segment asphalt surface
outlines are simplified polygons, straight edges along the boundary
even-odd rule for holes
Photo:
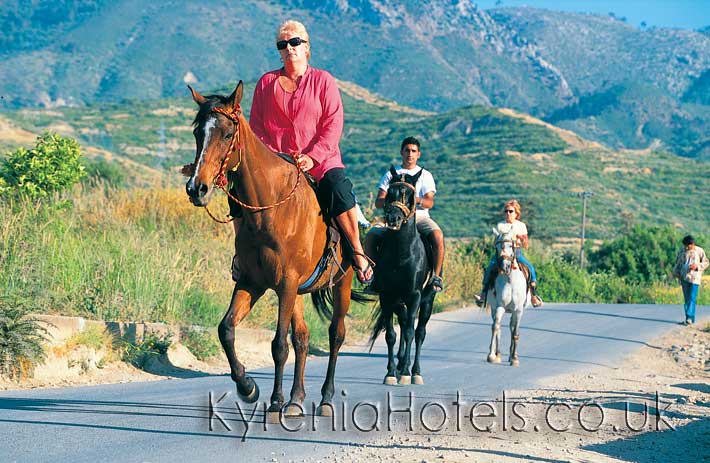
[[[305,418],[285,419],[285,427],[301,430],[290,432],[279,424],[264,424],[264,412],[273,382],[272,368],[251,372],[261,388],[261,396],[255,405],[238,404],[232,380],[223,375],[161,381],[73,388],[0,392],[0,462],[162,462],[221,461],[253,462],[264,461],[314,461],[344,446],[358,445],[389,434],[408,432],[410,423],[415,431],[438,427],[444,413],[451,419],[460,412],[452,406],[458,394],[458,403],[469,404],[501,397],[504,390],[533,388],[541,378],[598,367],[615,368],[623,357],[670,330],[683,318],[681,305],[627,305],[547,304],[544,308],[527,310],[523,316],[519,350],[521,365],[513,368],[506,363],[510,334],[505,316],[502,346],[504,363],[497,365],[485,363],[491,330],[489,315],[469,308],[433,316],[422,356],[422,369],[426,385],[386,386],[381,383],[386,372],[386,351],[381,337],[371,353],[360,345],[342,351],[336,373],[336,419],[310,416],[312,404],[317,405],[328,358],[310,358],[306,368],[307,393]],[[287,364],[284,392],[290,391],[292,366]],[[698,307],[698,314],[708,314],[708,307]],[[412,413],[395,412],[409,407]]]

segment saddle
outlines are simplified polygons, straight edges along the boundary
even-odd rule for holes
[[[525,277],[528,290],[530,292],[531,284],[531,276],[529,268],[524,264],[522,263],[516,258],[513,265],[517,265],[522,272]],[[495,287],[493,283],[496,281],[493,277],[489,279],[487,286],[484,288],[484,292],[489,290],[493,290],[495,294]]]

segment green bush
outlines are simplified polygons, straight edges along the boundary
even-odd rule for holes
[[[221,346],[217,338],[208,331],[204,330],[189,329],[183,332],[181,336],[181,342],[199,360],[205,360],[219,355],[222,351]]]
[[[624,278],[633,283],[667,281],[679,249],[682,236],[680,232],[670,227],[645,227],[637,225],[618,238],[603,244],[598,251],[589,254],[590,272],[608,272]]]
[[[169,332],[163,335],[158,335],[154,333],[147,333],[141,341],[133,343],[127,341],[124,345],[124,349],[123,360],[141,369],[145,368],[151,358],[159,357],[166,354],[172,342],[172,336]]]
[[[60,193],[78,182],[85,174],[85,169],[81,162],[81,153],[77,141],[71,138],[65,138],[53,133],[47,132],[38,137],[35,148],[28,150],[21,148],[9,154],[0,167],[0,177],[3,181],[0,185],[0,194],[7,194],[15,192],[33,199],[39,199],[44,198],[56,192]]]
[[[15,304],[10,304],[0,299],[0,376],[18,380],[25,376],[31,377],[36,366],[45,360],[46,354],[43,348],[43,344],[46,340],[47,330],[38,319],[29,315],[27,310]]]

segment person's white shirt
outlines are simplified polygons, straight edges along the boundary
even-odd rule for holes
[[[400,165],[396,170],[397,174],[407,174],[411,176],[415,175],[421,171],[423,171],[415,186],[417,197],[422,198],[429,192],[436,192],[435,182],[432,174],[418,165],[411,169],[406,169]],[[378,187],[380,190],[387,191],[392,177],[392,173],[388,170],[382,177]],[[423,207],[418,203],[416,213],[417,218],[422,217],[429,217],[429,209]]]
[[[498,223],[496,228],[499,233],[513,232],[517,241],[520,241],[520,237],[528,235],[528,232],[525,223],[522,222],[516,219],[511,224],[505,221]]]

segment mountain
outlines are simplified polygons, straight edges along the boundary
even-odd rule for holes
[[[135,0],[48,1],[6,0],[0,13],[0,88],[4,108],[77,105],[182,95],[186,81],[211,89],[241,79],[251,82],[267,70],[280,66],[273,44],[276,25],[289,16],[302,20],[310,30],[314,66],[325,68],[342,80],[350,81],[397,102],[420,109],[441,112],[474,104],[511,108],[528,113],[617,148],[640,148],[663,145],[682,156],[710,159],[706,134],[710,125],[707,100],[710,41],[707,31],[656,29],[639,30],[614,17],[523,8],[479,9],[473,0],[281,0],[245,0],[240,2],[171,0],[148,3]]]
[[[532,237],[560,243],[577,243],[581,214],[580,191],[591,191],[596,194],[589,200],[587,237],[594,240],[611,238],[634,222],[650,225],[669,224],[685,230],[702,230],[710,220],[710,210],[685,206],[706,194],[710,187],[710,163],[652,150],[612,150],[531,116],[511,110],[474,105],[439,113],[426,112],[387,101],[352,83],[340,81],[345,111],[345,126],[340,148],[358,198],[365,207],[372,203],[378,181],[390,164],[399,162],[399,143],[406,136],[415,135],[423,142],[421,164],[434,173],[438,190],[433,215],[449,236],[482,236],[500,217],[500,207],[504,201],[514,197],[521,201]],[[184,182],[178,173],[180,165],[193,161],[195,148],[191,125],[196,107],[186,92],[181,98],[175,98],[47,109],[22,109],[6,113],[7,121],[0,120],[0,140],[10,147],[11,136],[17,137],[16,146],[26,142],[27,134],[53,130],[77,138],[85,151],[93,157],[119,163],[129,177],[139,177],[139,184],[148,185]],[[251,106],[252,81],[245,90],[244,109]],[[215,92],[228,95],[234,89],[224,87]],[[168,171],[169,178],[161,177],[156,173]],[[145,178],[152,171],[155,178]]]

